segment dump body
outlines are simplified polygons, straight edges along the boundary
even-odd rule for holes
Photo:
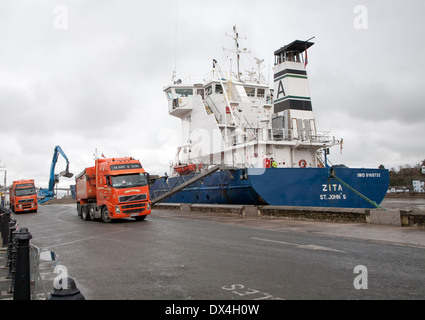
[[[99,218],[106,222],[115,219],[133,217],[137,219],[142,220],[151,213],[148,181],[148,177],[140,162],[130,157],[122,158],[96,159],[95,166],[87,168],[75,177],[76,181],[76,197],[78,214],[85,220]]]
[[[12,211],[16,213],[25,212],[35,212],[38,210],[38,206],[36,190],[35,185],[33,179],[23,180],[13,181],[12,187],[10,190],[10,207]]]
[[[83,204],[86,200],[88,203],[89,199],[96,199],[96,182],[94,178],[95,174],[95,167],[90,167],[88,168],[87,168],[81,173],[77,176],[76,177],[76,193],[77,201],[83,201]],[[90,177],[92,177],[92,178],[90,181]],[[89,183],[92,181],[92,184]]]

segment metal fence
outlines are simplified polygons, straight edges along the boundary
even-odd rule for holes
[[[30,244],[30,276],[31,296],[31,300],[45,300],[50,298],[50,293],[47,289],[45,284],[40,274],[40,257],[41,249],[36,246]]]

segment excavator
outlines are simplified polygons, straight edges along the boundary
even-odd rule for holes
[[[49,181],[48,188],[40,188],[38,195],[39,200],[38,201],[39,203],[43,203],[54,198],[54,188],[55,184],[59,182],[59,178],[60,176],[68,178],[71,178],[74,174],[69,172],[69,161],[67,157],[63,151],[60,146],[55,146],[54,150],[53,157],[50,169],[50,176]],[[59,153],[63,156],[66,161],[66,169],[58,174],[54,173],[59,154]]]

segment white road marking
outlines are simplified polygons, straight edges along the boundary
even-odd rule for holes
[[[84,239],[79,239],[72,241],[58,244],[49,246],[48,248],[51,248],[66,245],[83,241],[87,241],[87,240],[99,238],[109,235],[117,233],[123,232],[123,230],[119,230],[108,233],[91,237],[83,238]]]
[[[284,300],[284,299],[277,297],[271,295],[271,294],[254,289],[246,287],[245,285],[239,284],[231,284],[233,285],[222,286],[222,289],[225,290],[231,291],[231,292],[239,297],[244,296],[248,296],[253,300]]]
[[[307,245],[303,245],[294,243],[287,242],[274,240],[261,238],[254,237],[251,239],[262,241],[277,243],[281,244],[294,246],[299,248],[313,250],[319,250],[328,251],[345,253],[345,251],[343,251],[327,247],[311,244]]]
[[[62,233],[54,235],[47,236],[41,237],[37,237],[36,240],[52,238],[56,237],[60,237],[64,235],[67,235],[82,232],[80,231],[72,231],[70,232]],[[49,232],[51,232],[50,230]]]

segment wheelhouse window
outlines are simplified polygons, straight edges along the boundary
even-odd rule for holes
[[[191,88],[176,88],[175,91],[177,97],[192,97],[193,95],[193,89]]]
[[[205,94],[207,95],[211,95],[212,93],[212,86],[210,85],[206,87],[205,90]]]
[[[173,95],[171,90],[169,90],[166,92],[169,99],[170,100],[174,99],[173,98]]]
[[[257,91],[257,97],[262,98],[266,97],[265,96],[265,89],[263,88],[258,88]]]
[[[245,87],[245,90],[248,97],[254,97],[255,95],[255,88],[251,87]]]
[[[216,84],[215,87],[215,93],[222,94],[223,94],[223,89],[221,85],[220,84]]]

